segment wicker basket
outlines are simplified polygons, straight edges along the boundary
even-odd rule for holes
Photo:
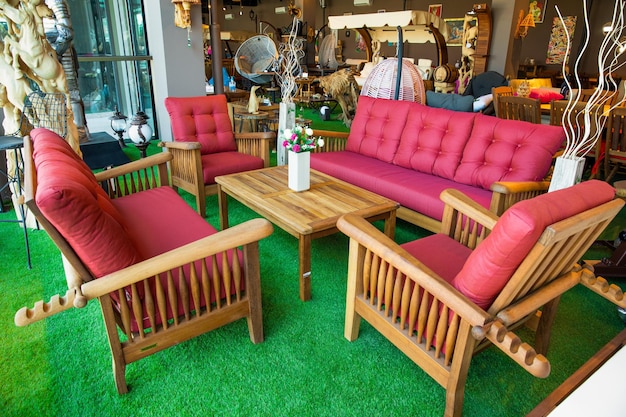
[[[234,61],[237,72],[254,83],[263,84],[271,82],[273,78],[273,74],[269,73],[278,59],[278,54],[276,46],[273,40],[267,36],[263,35],[257,35],[243,42],[238,49],[235,56]]]
[[[374,67],[364,84],[360,94],[376,98],[394,99],[397,75],[398,64],[397,57],[384,60]],[[424,82],[417,69],[409,60],[403,60],[400,90],[398,96],[398,100],[412,101],[420,103],[425,103],[425,93]]]

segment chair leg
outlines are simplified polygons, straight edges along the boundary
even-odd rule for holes
[[[119,338],[115,316],[112,306],[112,301],[108,294],[107,296],[100,297],[99,300],[103,317],[112,358],[112,367],[114,380],[117,390],[120,395],[128,393],[128,388],[125,377],[125,372],[126,364],[122,347],[121,342]]]
[[[538,354],[547,355],[550,340],[552,325],[556,315],[558,305],[560,300],[560,295],[547,303],[541,310],[541,315],[536,332],[535,339],[535,349]]]
[[[350,243],[347,286],[344,337],[350,341],[354,341],[358,337],[361,320],[361,316],[356,313],[356,301],[357,287],[361,287],[359,284],[361,273],[359,266],[363,264],[364,250],[357,242],[351,239]]]
[[[264,338],[263,328],[262,307],[259,258],[258,243],[254,242],[247,245],[243,248],[243,252],[246,278],[246,292],[249,304],[249,313],[247,318],[247,322],[251,341],[256,344],[263,342]]]
[[[203,217],[207,217],[206,208],[206,194],[203,186],[201,185],[198,190],[196,194],[196,200],[197,210],[199,214]]]
[[[446,402],[444,416],[459,417],[462,415],[464,399],[464,393],[467,376],[476,345],[471,334],[471,327],[467,322],[462,321],[458,334],[457,345],[455,346],[454,357],[446,385]]]

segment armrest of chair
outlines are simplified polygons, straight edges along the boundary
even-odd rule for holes
[[[273,230],[271,223],[264,219],[254,219],[246,222],[149,259],[97,279],[84,283],[79,287],[69,288],[64,296],[56,295],[51,298],[49,302],[40,301],[36,303],[32,309],[24,307],[17,312],[14,319],[16,325],[25,326],[68,309],[74,306],[81,307],[85,305],[87,301],[127,287],[142,281],[150,279],[159,274],[168,273],[205,258],[242,246],[245,260],[249,255],[248,248],[251,244],[256,247],[258,241],[270,235]],[[257,253],[255,262],[259,262]]]
[[[600,276],[596,276],[593,271],[592,273],[593,265],[585,264],[584,268],[586,272],[582,275],[581,284],[619,307],[626,309],[626,293],[618,286],[614,284],[610,284],[606,279]]]
[[[490,186],[493,193],[490,210],[499,216],[516,202],[531,198],[544,193],[548,190],[550,183],[549,181],[529,181],[525,182],[496,182]]]
[[[468,247],[473,249],[481,241],[486,237],[490,230],[492,230],[498,220],[498,216],[477,203],[458,190],[454,189],[447,189],[441,193],[440,198],[445,204],[442,220],[442,232]]]
[[[239,152],[259,157],[263,159],[264,163],[264,167],[270,167],[270,150],[272,143],[276,141],[276,136],[275,132],[246,132],[244,133],[235,133],[235,139],[237,146]]]
[[[170,166],[170,174],[174,185],[178,186],[182,184],[193,184],[197,187],[204,184],[197,184],[198,180],[202,181],[202,166],[200,150],[201,146],[199,142],[173,142],[160,142],[159,146],[165,148],[172,156],[172,160]]]
[[[121,196],[148,189],[155,188],[161,185],[170,185],[167,163],[172,160],[172,155],[168,153],[161,153],[106,170],[94,174],[96,179],[100,184],[108,193],[111,198],[115,198]]]
[[[316,147],[313,152],[329,152],[340,151],[345,150],[346,145],[349,134],[348,132],[340,132],[324,130],[317,130],[313,129],[313,137],[321,137],[324,141],[324,146],[320,148],[321,147]]]

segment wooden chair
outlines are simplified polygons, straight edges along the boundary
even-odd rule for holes
[[[626,167],[626,107],[617,107],[610,112],[606,125],[606,133],[604,163],[605,181],[609,182],[621,167]]]
[[[510,96],[501,96],[498,100],[497,117],[504,119],[519,120],[539,124],[541,123],[541,103],[539,99],[534,99],[515,96]]]
[[[579,135],[579,130],[584,128],[587,124],[585,121],[585,114],[587,103],[582,101],[573,104],[572,110],[569,117],[563,118],[568,105],[568,100],[553,100],[550,104],[550,124],[557,126],[571,126],[574,130],[575,134]],[[601,120],[604,116],[602,112],[603,106],[597,105],[592,107],[590,117],[590,134],[593,135],[600,129],[602,124]],[[599,161],[603,152],[604,142],[601,137],[597,142],[593,152],[594,161]],[[595,172],[594,177],[600,176],[600,172]]]
[[[498,106],[499,98],[502,96],[512,96],[514,95],[514,91],[512,87],[508,86],[500,86],[498,87],[494,87],[492,88],[492,92],[493,102],[496,114],[496,117],[500,117],[498,115]]]
[[[229,174],[266,167],[270,165],[270,148],[276,137],[275,132],[235,133],[228,112],[226,97],[222,95],[183,97],[167,97],[164,102],[170,117],[174,141],[161,143],[173,156],[170,169],[173,187],[179,187],[196,196],[197,212],[206,217],[206,196],[217,194],[216,176]]]
[[[601,105],[613,105],[617,101],[618,95],[616,91],[604,90],[598,90],[595,88],[591,88],[587,89],[580,89],[580,99],[578,99],[582,102],[587,102],[591,99],[594,94],[596,94],[596,102]]]
[[[255,219],[219,233],[199,215],[170,187],[166,165],[173,157],[166,152],[92,175],[89,169],[61,137],[44,129],[34,129],[25,140],[26,181],[25,202],[63,254],[68,291],[63,296],[55,295],[47,304],[39,300],[32,309],[23,308],[16,313],[15,322],[20,327],[73,307],[83,307],[90,299],[99,298],[112,358],[115,383],[120,395],[128,391],[125,375],[126,365],[184,341],[242,318],[247,320],[251,340],[255,343],[263,342],[258,241],[272,233],[272,225],[264,219]]]
[[[442,232],[402,245],[397,244],[359,217],[348,215],[339,219],[338,228],[350,237],[345,335],[352,342],[358,337],[360,321],[364,319],[446,389],[445,416],[458,416],[462,414],[465,381],[473,354],[492,343],[534,376],[544,378],[550,373],[550,365],[545,356],[560,294],[579,283],[583,275],[592,275],[589,269],[580,267],[576,262],[625,204],[621,199],[614,199],[614,189],[605,182],[594,180],[518,203],[498,218],[456,190],[445,190],[440,198],[447,204]],[[534,349],[511,331],[534,315],[540,307],[542,312],[537,329]]]

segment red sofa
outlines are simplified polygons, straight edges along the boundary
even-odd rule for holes
[[[318,170],[396,201],[400,203],[399,217],[432,231],[439,232],[444,206],[439,197],[442,191],[448,188],[458,189],[498,215],[514,202],[547,190],[548,183],[542,181],[549,171],[553,156],[566,138],[561,127],[501,119],[476,113],[459,112],[425,106],[417,103],[373,98],[361,95],[350,132],[343,150],[338,150],[337,140],[328,147],[333,151],[312,154],[311,168]]]

